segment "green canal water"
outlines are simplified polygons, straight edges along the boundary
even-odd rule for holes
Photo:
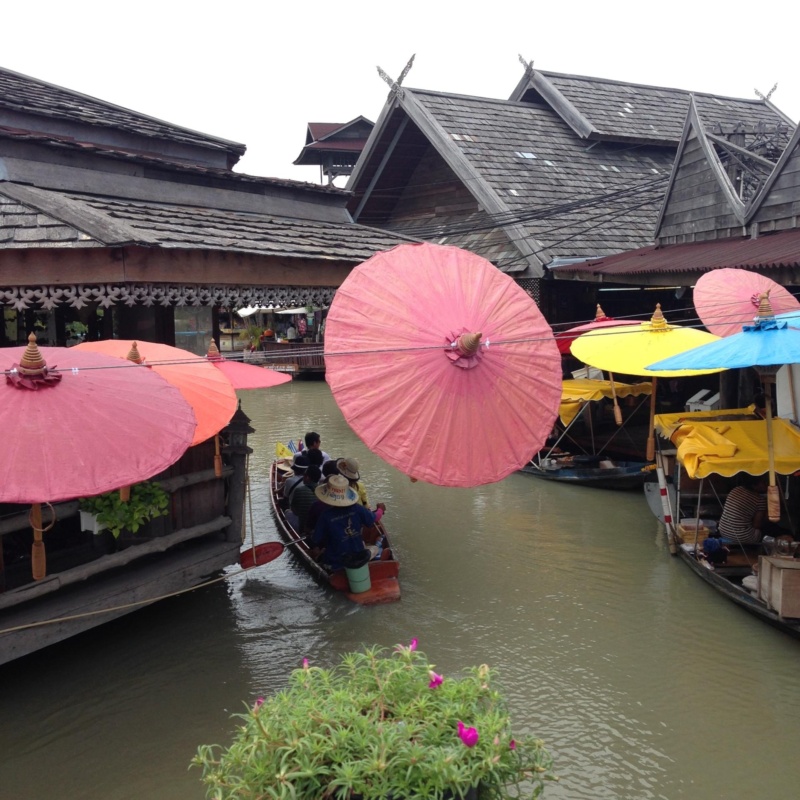
[[[199,744],[228,742],[234,724],[229,715],[284,685],[289,671],[302,663],[331,664],[341,652],[366,644],[393,645],[415,637],[441,673],[486,662],[496,668],[518,728],[544,738],[552,752],[561,783],[547,787],[550,800],[748,799],[789,800],[797,797],[800,720],[800,644],[756,620],[715,594],[668,553],[664,535],[641,495],[554,485],[521,474],[479,489],[445,489],[413,482],[368,452],[347,426],[324,382],[295,382],[275,389],[242,394],[243,406],[257,432],[250,438],[253,532],[258,541],[277,538],[269,512],[268,471],[276,443],[317,429],[329,454],[359,459],[372,502],[385,501],[386,520],[401,562],[402,602],[387,607],[359,608],[319,587],[288,555],[245,575],[232,569],[228,581],[151,607],[66,644],[0,669],[0,800],[87,798],[94,800],[202,800],[199,772],[187,766]]]

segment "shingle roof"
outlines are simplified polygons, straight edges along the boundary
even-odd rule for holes
[[[527,233],[559,257],[586,257],[602,255],[642,246],[652,240],[653,229],[675,151],[657,147],[636,147],[600,142],[588,146],[549,108],[507,101],[413,90],[414,96],[436,120],[478,174],[506,204],[514,218],[521,221]],[[617,193],[637,190],[628,197]],[[567,206],[581,200],[585,206]]]
[[[777,121],[792,123],[762,100],[724,97],[707,93],[629,83],[619,81],[534,70],[531,84],[534,88],[543,81],[555,88],[595,129],[589,138],[612,138],[677,144],[680,140],[689,104],[689,97],[693,94],[701,117],[712,132],[716,126],[742,123],[750,129],[764,124],[774,126]]]
[[[245,153],[245,145],[183,128],[95,98],[33,78],[0,67],[0,107],[47,117],[68,120],[90,125],[121,130],[154,139],[161,139],[225,151],[239,158]]]
[[[14,247],[126,245],[249,253],[270,256],[358,263],[378,252],[405,242],[409,238],[355,224],[320,222],[203,207],[141,201],[21,187],[0,182],[0,195],[4,194],[18,203],[23,197],[25,207],[41,213],[23,215],[9,204],[0,205],[0,231],[25,227],[24,244],[12,235],[0,240],[0,249]],[[59,222],[77,228],[84,235],[70,238],[59,226]],[[2,224],[4,208],[15,215],[14,225]]]

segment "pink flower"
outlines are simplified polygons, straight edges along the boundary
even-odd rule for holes
[[[470,748],[474,747],[477,743],[479,739],[479,735],[477,731],[474,727],[466,727],[461,720],[458,723],[458,734],[463,743]]]
[[[309,668],[309,662],[308,658],[304,658],[303,661],[303,668],[304,670],[308,670]]]
[[[260,696],[256,700],[254,704],[254,710],[257,710],[256,711],[262,706],[264,702],[264,698]]]
[[[430,677],[429,688],[434,689],[441,685],[443,682],[443,676],[436,673],[431,669],[429,672]]]
[[[509,746],[510,750],[515,750],[516,748],[516,743],[514,739],[511,739],[509,743]]]
[[[412,638],[411,642],[409,646],[409,651],[412,652],[416,650],[417,649],[418,641],[416,638]]]

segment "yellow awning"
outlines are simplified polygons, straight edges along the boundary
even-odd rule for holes
[[[710,411],[656,416],[656,429],[677,447],[677,456],[690,478],[704,478],[712,474],[730,477],[740,472],[761,476],[769,470],[766,421],[755,417],[750,408],[727,411]],[[772,421],[776,473],[787,475],[800,470],[800,430],[787,420],[777,418]]]
[[[649,395],[652,391],[652,384],[648,382],[633,384],[614,382],[612,392],[612,382],[604,380],[582,379],[563,380],[562,387],[562,395],[559,410],[559,417],[564,425],[568,425],[577,415],[587,402],[598,401],[605,398],[612,399],[615,391],[618,398],[633,396]]]

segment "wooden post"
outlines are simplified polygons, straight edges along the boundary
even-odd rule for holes
[[[242,410],[240,404],[226,429],[228,443],[224,449],[224,453],[228,456],[228,460],[234,471],[229,480],[228,486],[227,513],[231,520],[230,524],[225,530],[226,541],[235,542],[241,542],[244,528],[244,519],[247,484],[247,457],[252,453],[252,449],[247,446],[247,436],[255,430],[249,426],[250,420]]]

